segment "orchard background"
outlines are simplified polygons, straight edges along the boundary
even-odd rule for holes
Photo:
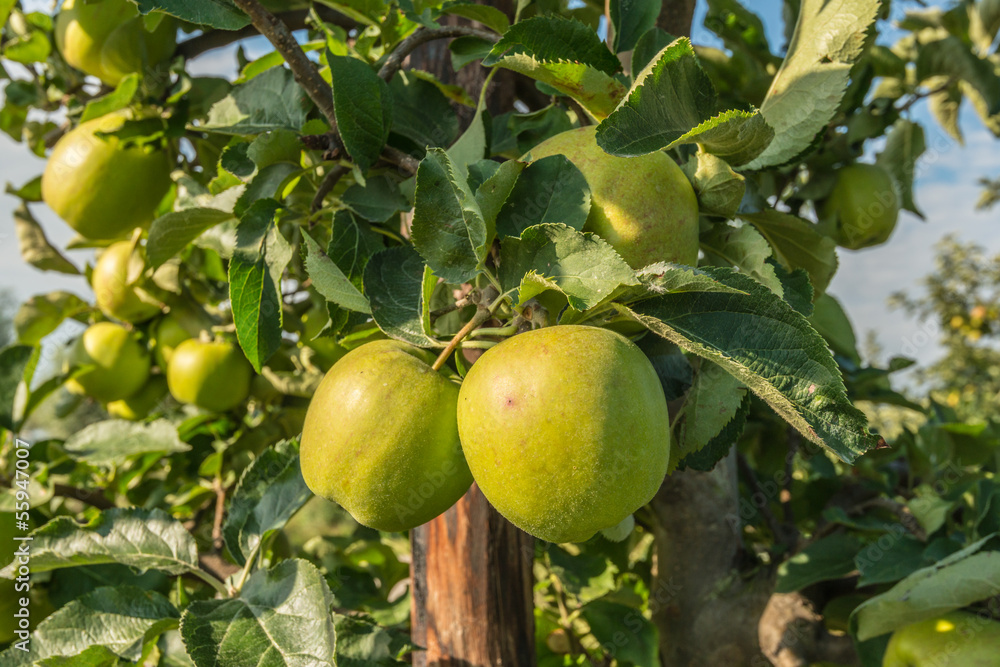
[[[264,2],[253,0],[78,0],[72,11],[97,15],[98,48],[71,43],[54,7],[2,0],[3,132],[51,165],[47,184],[21,159],[4,162],[13,209],[1,255],[62,278],[0,305],[12,322],[0,331],[0,409],[4,578],[0,665],[522,665],[939,665],[996,664],[1000,591],[998,455],[1000,264],[973,233],[941,242],[934,266],[915,261],[911,230],[933,185],[916,178],[946,155],[973,155],[949,202],[953,223],[986,215],[1000,196],[994,138],[1000,135],[1000,2],[804,1],[767,4],[768,24],[736,0],[571,2]],[[627,525],[577,544],[536,541],[502,519],[475,488],[439,519],[407,532],[377,532],[308,490],[300,470],[298,442],[307,409],[322,377],[347,351],[387,337],[430,350],[458,378],[485,348],[529,330],[579,322],[619,331],[634,339],[657,374],[670,411],[671,448],[664,485]],[[698,268],[667,253],[629,267],[630,247],[592,233],[600,188],[563,157],[518,161],[545,140],[578,126],[594,126],[601,150],[626,157],[663,152],[680,165],[698,200],[697,230],[650,195],[649,208],[668,226],[699,236]],[[894,305],[921,323],[910,337],[885,319],[874,342],[857,340],[875,325],[864,312],[852,321],[826,289],[865,256],[843,248],[865,246],[914,264],[907,272],[867,271],[859,279],[892,288]],[[19,650],[16,536],[24,536],[30,527],[29,651]],[[236,73],[226,77],[201,75],[206,59],[244,39]],[[76,156],[111,144],[134,161],[104,173]],[[884,337],[910,342],[922,364],[878,349]],[[99,383],[92,358],[114,348],[121,364]],[[386,419],[413,420],[421,405],[384,405]],[[92,129],[73,152],[69,132],[86,121]],[[559,515],[559,499],[534,513]]]

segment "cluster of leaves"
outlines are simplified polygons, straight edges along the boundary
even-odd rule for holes
[[[862,367],[845,316],[820,300],[836,268],[835,244],[810,221],[811,210],[829,194],[837,167],[856,161],[872,138],[887,137],[878,162],[894,176],[907,209],[919,214],[912,192],[914,165],[924,149],[923,129],[907,116],[914,102],[927,96],[942,124],[951,117],[941,108],[968,98],[993,130],[1000,107],[1000,79],[984,41],[1000,27],[985,1],[947,12],[907,14],[904,39],[890,48],[874,41],[879,6],[875,0],[790,2],[789,49],[782,57],[768,44],[760,19],[735,0],[710,0],[706,21],[727,51],[694,46],[655,27],[660,2],[612,3],[610,50],[595,30],[600,10],[523,1],[512,18],[489,6],[458,2],[350,2],[313,5],[303,50],[315,54],[328,101],[279,50],[241,64],[236,81],[189,74],[185,44],[167,70],[127,77],[112,91],[70,69],[53,47],[52,17],[0,0],[6,81],[0,129],[41,155],[73,122],[128,107],[149,109],[155,122],[130,122],[120,134],[134,141],[162,141],[178,149],[174,186],[144,238],[148,278],[178,302],[195,303],[219,328],[232,330],[268,390],[225,416],[165,404],[146,422],[100,421],[66,438],[32,443],[30,477],[16,475],[13,437],[47,401],[62,401],[62,415],[81,409],[60,390],[69,373],[43,379],[45,338],[69,318],[88,323],[102,316],[71,293],[39,295],[22,306],[16,317],[18,343],[0,352],[0,424],[7,438],[8,512],[27,494],[35,526],[32,566],[55,611],[37,626],[30,656],[12,649],[0,654],[0,664],[65,664],[60,658],[84,655],[95,666],[142,659],[152,664],[240,665],[306,655],[316,664],[396,664],[410,647],[397,631],[408,622],[407,542],[358,527],[335,508],[310,499],[299,474],[294,438],[316,381],[342,351],[383,335],[441,351],[487,298],[503,321],[523,321],[543,303],[548,324],[636,325],[675,411],[673,468],[711,469],[737,443],[759,475],[767,474],[788,428],[818,453],[792,461],[792,497],[803,501],[801,529],[826,553],[847,553],[822,540],[853,540],[852,564],[872,538],[854,514],[828,515],[836,490],[853,488],[844,466],[881,444],[850,399],[907,403],[888,388],[885,371]],[[663,264],[633,270],[604,240],[583,230],[592,202],[583,174],[560,156],[527,164],[516,159],[543,139],[587,122],[597,124],[598,143],[609,153],[628,157],[664,150],[682,164],[699,197],[703,267]],[[618,664],[653,665],[658,651],[649,592],[651,536],[641,529],[620,545],[545,546],[536,561],[539,652],[551,665],[602,657],[622,618],[633,618],[637,641],[613,656]],[[449,42],[452,67],[504,69],[531,80],[516,100],[529,108],[492,115],[466,91],[425,71],[397,69],[409,49],[453,14],[481,24]],[[908,560],[898,580],[963,548],[992,554],[988,526],[967,519],[989,505],[971,505],[956,485],[934,497],[953,500],[921,537],[951,540]],[[190,32],[232,32],[250,25],[246,2],[138,1],[139,10],[173,13]],[[42,199],[38,179],[9,190],[25,202],[15,220],[25,261],[39,269],[86,275],[49,242],[29,208]],[[935,467],[889,478],[904,447],[865,474],[911,510],[919,483],[934,485]],[[848,573],[800,556],[786,565],[778,585],[785,591]],[[880,613],[877,627],[860,608],[849,630],[865,640],[915,617]],[[762,556],[788,557],[761,511],[748,519],[757,530]],[[920,439],[960,437],[972,427],[943,418]],[[468,363],[460,352],[449,361],[462,376]]]

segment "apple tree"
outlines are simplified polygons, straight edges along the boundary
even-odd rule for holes
[[[0,666],[29,665],[634,665],[966,664],[995,657],[1000,595],[1000,500],[996,418],[893,390],[889,376],[914,362],[896,357],[882,367],[864,361],[848,314],[828,291],[839,251],[892,243],[894,229],[922,215],[914,181],[929,138],[913,111],[926,108],[954,142],[964,140],[958,112],[966,104],[1000,137],[1000,3],[990,0],[917,8],[875,0],[786,0],[784,46],[770,43],[761,19],[737,0],[708,0],[705,24],[723,48],[692,43],[693,0],[467,2],[463,0],[66,0],[50,12],[18,0],[0,0],[4,132],[47,161],[43,174],[8,186],[22,258],[34,268],[78,277],[80,289],[34,295],[15,312],[16,342],[0,350],[4,622]],[[197,74],[208,53],[251,37],[233,78]],[[64,248],[50,241],[43,205],[77,234]],[[885,405],[907,417],[886,420]]]

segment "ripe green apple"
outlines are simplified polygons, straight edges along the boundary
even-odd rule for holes
[[[98,308],[107,316],[124,322],[137,323],[147,320],[159,313],[161,309],[154,303],[150,303],[142,299],[134,286],[129,284],[129,274],[139,274],[145,266],[140,249],[133,252],[133,245],[126,240],[111,245],[102,253],[95,266],[92,276],[92,284]]]
[[[435,355],[395,340],[379,340],[364,345],[346,354],[328,371],[311,401],[303,427],[300,455],[303,478],[314,493],[340,504],[361,524],[384,531],[404,531],[429,521],[452,506],[470,487],[472,478],[462,454],[456,421],[459,386],[431,368]]]
[[[42,177],[42,193],[45,203],[75,230],[89,239],[100,240],[114,239],[133,229],[147,224],[153,219],[156,208],[170,187],[171,160],[166,150],[135,146],[121,148],[119,139],[113,136],[100,137],[97,133],[118,131],[129,117],[129,112],[115,112],[83,123],[60,139],[51,154]]]
[[[179,402],[196,406],[211,411],[222,412],[232,409],[244,401],[249,395],[253,370],[243,353],[235,344],[222,341],[211,342],[190,339],[182,342],[175,348],[167,367],[167,380],[170,393]]]
[[[76,341],[70,353],[69,362],[70,367],[92,366],[91,368],[65,383],[71,393],[90,396],[102,402],[111,402],[133,396],[149,379],[150,359],[148,352],[138,341],[132,333],[120,325],[108,322],[100,322],[89,327]]]
[[[667,473],[670,445],[670,429],[666,399],[654,368],[638,347],[621,335],[606,329],[582,326],[553,326],[520,334],[490,349],[473,365],[462,385],[458,408],[458,421],[463,449],[472,474],[484,495],[503,516],[528,533],[553,543],[586,541],[600,530],[616,526],[653,497]]]
[[[112,86],[117,85],[124,76],[133,73],[142,73],[170,57],[176,49],[177,24],[171,16],[163,16],[153,31],[146,31],[145,21],[134,4],[126,0],[66,0],[55,20],[55,34],[57,47],[68,64]]]
[[[880,244],[888,240],[896,225],[899,212],[899,201],[892,178],[884,169],[875,165],[857,163],[838,170],[836,181],[830,195],[822,204],[819,211],[820,228],[841,246],[850,249],[859,249]]]
[[[142,420],[151,414],[161,403],[167,394],[167,381],[163,375],[159,374],[150,377],[146,384],[132,396],[108,403],[106,409],[109,415],[116,418],[134,421]]]
[[[631,267],[638,268],[664,260],[694,267],[698,262],[699,239],[698,204],[695,192],[683,172],[669,156],[660,151],[639,157],[623,158],[607,154],[597,145],[595,137],[596,125],[564,132],[548,139],[532,149],[523,159],[531,161],[561,153],[582,172],[591,189],[592,207],[583,231],[595,233],[612,245]]]
[[[904,627],[893,633],[883,659],[883,667],[1000,667],[1000,622],[979,617],[975,614],[964,612],[953,612],[943,616],[927,620]]]

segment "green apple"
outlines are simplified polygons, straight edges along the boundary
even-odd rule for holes
[[[222,341],[212,342],[190,339],[182,342],[175,348],[167,367],[167,380],[170,393],[179,402],[218,412],[230,410],[246,400],[250,391],[253,370],[243,353],[235,344]]]
[[[1000,667],[1000,622],[965,612],[954,612],[904,627],[893,633],[883,659],[883,667]]]
[[[103,402],[111,402],[133,396],[149,379],[150,359],[148,352],[138,341],[132,333],[120,325],[108,322],[102,322],[90,326],[76,341],[70,353],[69,362],[70,367],[90,367],[66,383],[67,389],[72,393],[86,395]]]
[[[161,369],[166,370],[175,350],[182,342],[198,336],[204,331],[209,330],[213,322],[203,313],[191,312],[183,304],[172,306],[170,312],[165,316],[157,321],[151,329],[151,335],[153,339],[154,358]]]
[[[111,245],[103,252],[95,265],[91,280],[98,308],[108,317],[125,322],[136,323],[148,320],[160,312],[159,305],[144,300],[137,291],[135,286],[129,284],[130,273],[134,276],[142,272],[144,265],[141,249],[133,250],[132,242],[122,241]],[[152,298],[152,294],[147,293],[147,298]]]
[[[313,492],[342,506],[361,524],[384,531],[404,531],[427,522],[451,507],[470,487],[472,479],[462,453],[456,421],[459,386],[431,368],[435,355],[398,341],[382,340],[363,345],[342,357],[325,376],[309,406],[302,433],[300,456],[304,480]]]
[[[57,47],[67,63],[111,86],[117,85],[127,74],[142,73],[170,57],[176,49],[177,24],[172,17],[163,15],[152,32],[145,29],[146,20],[140,15],[137,7],[127,0],[65,0],[55,19],[55,34]]]
[[[830,195],[819,208],[820,229],[843,247],[850,249],[859,249],[884,243],[891,235],[897,223],[899,211],[899,202],[894,183],[889,174],[879,166],[859,163],[844,167],[838,171],[836,181]]]
[[[171,161],[167,151],[150,147],[122,147],[119,139],[113,136],[98,136],[98,132],[117,132],[130,116],[128,112],[117,112],[83,123],[60,139],[48,160],[42,179],[42,193],[45,203],[75,230],[88,239],[101,240],[114,239],[135,228],[148,224],[153,218],[158,205],[170,187]]]
[[[462,386],[458,406],[458,421],[463,449],[474,478],[485,496],[503,516],[526,532],[550,542],[583,542],[600,530],[615,527],[652,498],[666,475],[670,448],[670,427],[666,400],[655,369],[638,347],[621,335],[605,329],[582,326],[555,326],[522,333],[488,350],[469,371]]]
[[[144,419],[156,410],[168,393],[167,382],[163,375],[159,374],[150,377],[144,386],[132,396],[116,401],[109,402],[105,407],[110,416],[131,421],[136,421]]]
[[[595,139],[596,125],[560,133],[533,148],[523,159],[531,161],[561,153],[581,171],[591,189],[592,207],[583,231],[595,233],[611,244],[634,269],[658,262],[667,261],[695,267],[698,261],[699,239],[698,204],[695,192],[683,172],[669,156],[659,151],[639,157],[623,158],[609,155],[598,146]]]

